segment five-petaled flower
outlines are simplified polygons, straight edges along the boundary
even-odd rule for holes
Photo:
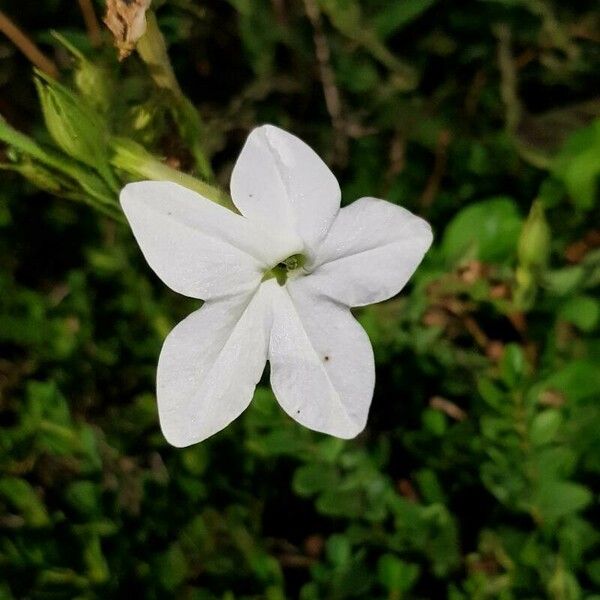
[[[168,442],[180,447],[199,442],[224,428],[247,408],[268,359],[271,385],[278,402],[288,415],[308,428],[343,438],[352,438],[364,429],[376,379],[370,340],[349,309],[389,299],[400,291],[415,270],[433,240],[428,223],[406,210],[383,200],[366,197],[340,209],[340,188],[334,176],[316,153],[297,137],[268,124],[252,131],[235,165],[231,180],[231,195],[240,215],[174,183],[146,181],[127,185],[121,193],[122,206],[147,262],[162,280],[176,292],[205,301],[202,307],[178,324],[166,338],[158,361],[157,396],[161,428]]]

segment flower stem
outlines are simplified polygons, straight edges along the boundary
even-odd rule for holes
[[[158,87],[169,92],[173,100],[172,110],[173,116],[181,136],[189,146],[201,176],[206,179],[212,179],[214,175],[206,152],[201,142],[204,132],[204,126],[196,109],[190,101],[184,94],[180,87],[169,59],[166,44],[155,15],[152,11],[148,11],[146,15],[147,26],[145,34],[138,40],[136,48],[141,58],[147,65],[152,78]]]
[[[112,144],[114,152],[111,161],[114,166],[135,176],[160,181],[172,181],[197,192],[206,198],[218,204],[235,212],[238,212],[230,197],[219,188],[173,168],[165,164],[148,152],[141,146],[132,140],[124,138],[114,138]]]
[[[147,11],[146,16],[147,25],[145,34],[138,40],[136,48],[138,53],[142,59],[148,66],[151,77],[159,88],[170,90],[175,96],[182,96],[182,91],[175,76],[172,66],[168,57],[167,48],[163,35],[158,26],[157,20],[155,14],[151,11]]]

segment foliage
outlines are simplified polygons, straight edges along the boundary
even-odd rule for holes
[[[157,15],[179,83],[169,70],[150,70],[143,51],[118,64],[108,36],[98,49],[87,39],[77,4],[50,0],[27,4],[9,0],[5,7],[62,68],[61,83],[41,74],[24,77],[31,67],[6,39],[0,39],[1,122],[0,259],[0,598],[183,597],[197,600],[399,598],[597,600],[600,581],[597,484],[600,479],[600,299],[600,233],[598,229],[599,111],[593,96],[599,57],[593,4],[530,0],[476,0],[468,6],[431,0],[333,0],[157,2]],[[249,127],[269,121],[294,131],[325,155],[342,182],[346,203],[364,194],[385,197],[427,217],[437,234],[434,246],[407,289],[396,299],[356,312],[375,345],[378,382],[368,428],[356,441],[342,441],[304,430],[280,411],[264,379],[248,412],[229,428],[202,444],[184,449],[169,448],[159,432],[154,395],[154,371],[161,343],[170,328],[196,305],[166,289],[149,271],[118,211],[117,190],[126,181],[148,177],[178,180],[224,203],[229,170]]]

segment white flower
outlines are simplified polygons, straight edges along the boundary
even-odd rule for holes
[[[223,429],[247,408],[268,359],[272,389],[279,403],[288,415],[308,428],[343,438],[352,438],[364,429],[374,388],[374,358],[368,337],[349,310],[390,298],[403,288],[433,241],[429,224],[405,209],[376,198],[363,198],[340,210],[340,188],[333,174],[313,150],[296,137],[269,124],[252,131],[235,165],[231,180],[231,194],[240,216],[175,183],[146,181],[127,185],[121,193],[121,203],[146,260],[161,279],[177,293],[205,300],[204,305],[176,326],[165,341],[158,361],[157,396],[161,428],[169,443],[181,447],[198,442]]]

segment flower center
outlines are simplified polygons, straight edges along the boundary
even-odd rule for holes
[[[266,271],[263,277],[263,281],[273,278],[275,278],[280,286],[283,286],[286,282],[287,278],[296,272],[297,273],[304,265],[306,261],[306,257],[302,254],[294,254],[279,263],[270,269]]]

